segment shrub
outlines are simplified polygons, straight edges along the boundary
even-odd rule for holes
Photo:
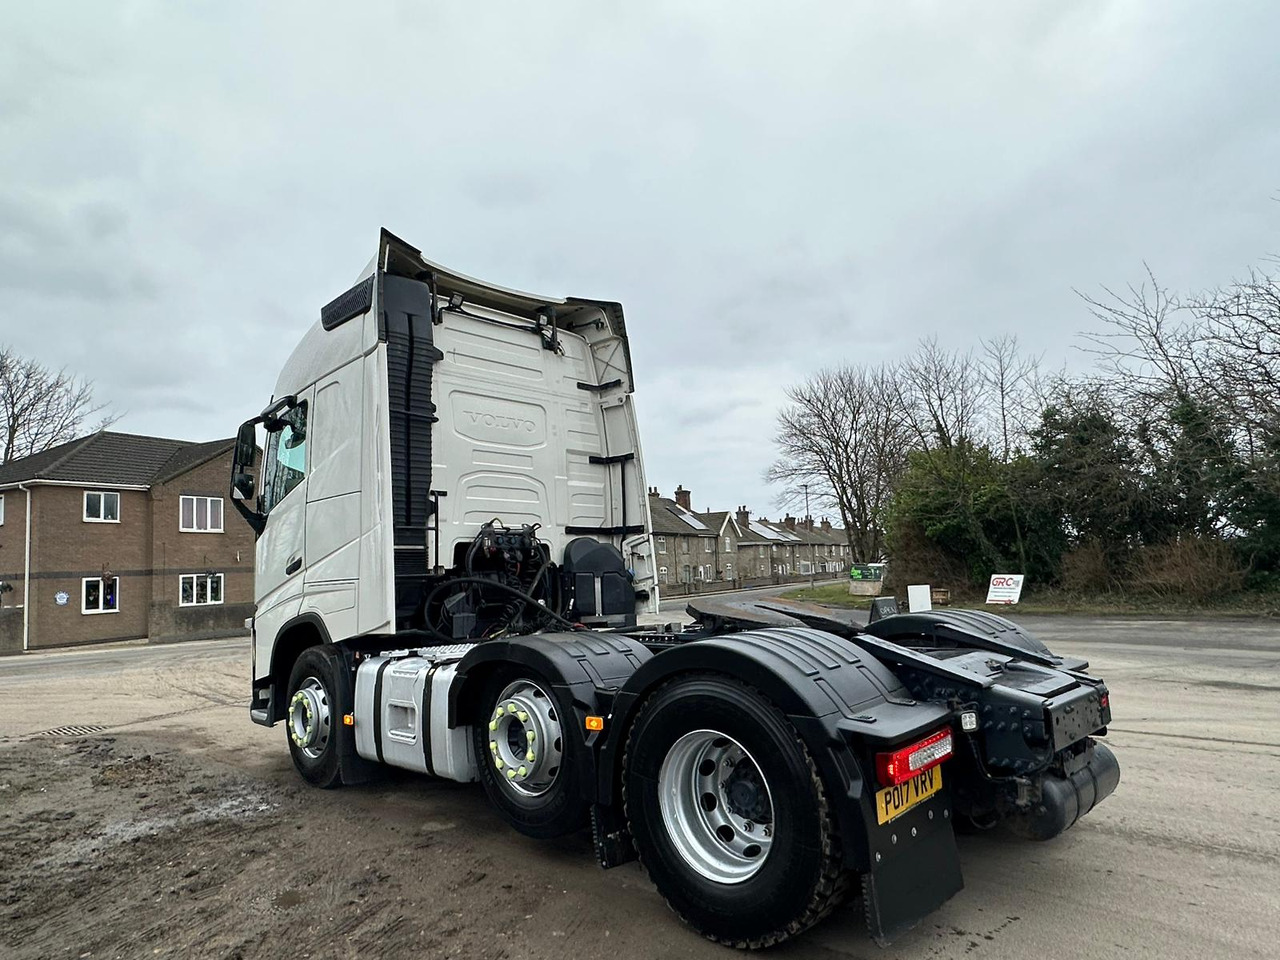
[[[1060,578],[1063,588],[1070,592],[1083,595],[1092,595],[1111,592],[1113,585],[1113,566],[1103,545],[1098,540],[1092,540],[1068,550],[1062,557]]]
[[[1230,544],[1218,539],[1186,537],[1175,541],[1138,549],[1130,567],[1129,586],[1134,590],[1162,597],[1204,601],[1220,596],[1237,593],[1244,587],[1249,571]]]

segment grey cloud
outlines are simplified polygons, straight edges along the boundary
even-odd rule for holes
[[[386,225],[447,266],[515,288],[622,300],[627,310],[650,483],[668,490],[683,482],[703,507],[772,503],[760,475],[771,456],[772,417],[787,382],[826,362],[894,359],[930,333],[957,347],[1007,329],[1054,365],[1071,356],[1076,332],[1092,322],[1071,290],[1134,279],[1145,259],[1173,286],[1211,286],[1280,247],[1276,215],[1280,62],[1272,51],[1280,10],[1259,0],[1226,5],[1148,0],[1083,4],[1014,2],[974,5],[654,1],[626,6],[572,0],[553,6],[462,4],[28,4],[6,17],[0,53],[0,340],[96,379],[99,394],[129,411],[122,428],[203,439],[225,435],[264,401],[293,342],[368,261],[378,227]]]

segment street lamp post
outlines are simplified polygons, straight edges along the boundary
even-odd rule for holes
[[[811,558],[810,571],[810,586],[811,592],[815,587],[815,570],[816,560],[814,543],[812,538],[813,534],[811,527],[806,526],[807,531],[810,535]],[[809,497],[809,484],[801,484],[805,495],[806,511],[805,524],[811,524],[811,517]]]

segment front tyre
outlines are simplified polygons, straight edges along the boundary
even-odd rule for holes
[[[539,839],[562,836],[580,829],[587,822],[588,808],[581,785],[582,765],[574,755],[575,744],[569,740],[576,732],[572,707],[557,697],[551,684],[537,674],[505,674],[487,685],[485,719],[472,728],[479,777],[492,804],[512,827],[524,835]]]
[[[285,727],[290,752],[295,766],[303,778],[313,785],[323,788],[339,787],[341,780],[338,753],[338,743],[340,718],[335,693],[339,689],[338,676],[339,662],[324,647],[316,646],[307,649],[300,655],[291,672],[288,687]]]
[[[841,866],[838,834],[815,764],[787,718],[757,690],[724,676],[704,675],[676,679],[662,687],[646,701],[630,732],[624,766],[624,797],[628,822],[641,859],[659,892],[684,920],[711,940],[739,948],[764,948],[798,934],[823,918],[845,897],[849,877]]]

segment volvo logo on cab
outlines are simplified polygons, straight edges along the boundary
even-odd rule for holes
[[[484,426],[532,433],[537,428],[532,420],[509,416],[499,415],[478,411],[464,409],[463,411],[470,419],[473,424],[483,424]]]

